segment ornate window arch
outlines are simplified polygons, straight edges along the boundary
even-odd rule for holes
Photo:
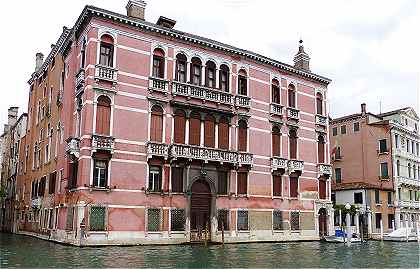
[[[281,129],[279,126],[275,125],[272,128],[272,156],[280,156],[281,154]]]
[[[246,70],[242,68],[238,71],[238,93],[239,95],[248,96],[248,74]]]
[[[240,119],[238,122],[238,150],[243,152],[247,151],[247,147],[248,133],[247,135],[248,129],[248,124],[246,120],[244,119]]]
[[[318,92],[316,95],[316,114],[321,115],[323,115],[323,98],[322,94]]]
[[[111,98],[106,95],[100,95],[97,97],[96,116],[96,124],[95,133],[103,135],[110,135],[111,113]]]
[[[176,55],[175,77],[175,80],[180,82],[185,83],[187,82],[187,69],[188,59],[185,53],[181,52],[178,52]]]
[[[152,69],[152,75],[153,77],[162,78],[162,79],[165,78],[165,62],[166,64],[165,55],[165,51],[161,47],[157,47],[153,50]]]
[[[288,106],[292,108],[296,108],[296,88],[294,84],[289,84],[288,89]]]
[[[186,120],[186,112],[180,109],[176,109],[174,113],[174,143],[181,144],[185,144],[185,138]]]
[[[289,158],[292,159],[297,159],[297,142],[298,138],[297,131],[295,128],[291,128],[289,131]]]
[[[115,65],[115,60],[114,62],[115,55],[115,51],[114,47],[115,45],[115,41],[114,36],[113,36],[109,33],[104,33],[100,35],[99,53],[98,62],[101,65],[109,67],[114,67]]]
[[[219,89],[223,91],[228,92],[230,91],[230,69],[228,65],[224,63],[222,63],[219,68]]]
[[[275,78],[273,78],[271,84],[271,95],[272,99],[271,102],[276,104],[280,104],[281,96],[280,85],[279,81]]]
[[[159,105],[158,104],[154,104],[151,108],[151,112],[150,121],[151,119],[150,126],[150,140],[156,142],[162,142],[163,140],[163,116],[164,112],[163,108]]]

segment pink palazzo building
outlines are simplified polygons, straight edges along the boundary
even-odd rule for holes
[[[62,103],[60,120],[64,136],[57,161],[58,180],[55,197],[56,219],[49,235],[50,239],[78,245],[139,244],[171,244],[204,240],[233,242],[315,240],[333,232],[333,212],[331,198],[329,143],[328,132],[327,89],[330,79],[312,73],[309,68],[309,57],[300,41],[298,53],[294,56],[294,65],[289,65],[252,52],[174,29],[175,21],[161,16],[156,24],[144,20],[145,2],[130,0],[127,5],[127,16],[87,5],[60,49],[64,60]]]

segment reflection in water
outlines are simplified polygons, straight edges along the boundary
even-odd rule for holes
[[[89,247],[81,248],[57,244],[28,237],[0,233],[0,268],[15,267],[57,267],[61,268],[80,267],[177,267],[181,268],[190,267],[209,267],[213,268],[232,267],[256,267],[261,268],[284,267],[333,267],[337,268],[350,267],[391,267],[420,268],[419,257],[420,249],[418,242],[403,243],[383,242],[371,241],[365,244],[355,244],[349,247],[342,244],[330,244],[317,242],[265,243],[213,245],[206,247],[202,245],[141,246],[127,247],[103,247],[97,248]]]

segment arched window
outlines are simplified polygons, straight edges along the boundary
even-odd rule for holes
[[[289,85],[288,92],[288,106],[294,108],[296,108],[296,94],[294,85],[290,84],[292,85]]]
[[[209,115],[208,114],[205,118],[204,135],[204,145],[207,147],[215,148],[215,119],[213,116]]]
[[[229,68],[227,65],[223,64],[220,66],[219,75],[219,87],[222,91],[229,92]]]
[[[326,199],[327,193],[327,182],[325,177],[320,177],[319,180],[319,199]]]
[[[202,78],[201,70],[202,64],[201,60],[197,57],[193,57],[191,61],[190,80],[191,83],[195,85],[200,85],[201,83],[201,76]]]
[[[186,120],[186,116],[184,111],[180,110],[176,110],[174,114],[174,143],[183,144],[185,144],[185,136]]]
[[[201,123],[200,114],[197,112],[191,112],[190,118],[189,121],[189,144],[192,145],[200,145],[200,141]]]
[[[247,74],[245,70],[241,69],[238,74],[238,94],[241,95],[246,96],[248,95],[247,88]]]
[[[229,125],[228,121],[226,117],[222,117],[219,121],[218,128],[218,147],[222,149],[228,149],[229,147]]]
[[[101,37],[100,48],[99,64],[104,66],[113,67],[114,44],[114,42],[113,38],[109,35],[104,35]]]
[[[214,88],[216,87],[216,66],[214,62],[210,61],[209,60],[206,64],[205,73],[206,71],[205,78],[205,84],[207,87]]]
[[[398,159],[396,163],[397,167],[397,176],[400,176],[400,162]]]
[[[325,140],[323,136],[321,134],[318,138],[318,163],[325,163]]]
[[[317,93],[316,98],[316,109],[317,111],[315,112],[319,115],[323,115],[323,98],[321,94],[322,93]]]
[[[411,165],[409,162],[408,167],[408,177],[411,178]]]
[[[163,50],[159,48],[156,48],[153,52],[153,61],[152,76],[155,77],[160,78],[164,78],[165,66],[165,54]]]
[[[163,110],[160,106],[156,105],[155,104],[152,108],[151,113],[150,135],[150,140],[153,141],[158,142],[162,142],[163,126]]]
[[[185,55],[181,53],[178,53],[176,57],[176,72],[175,79],[180,82],[184,82],[183,83],[187,82],[187,59]]]
[[[278,126],[274,126],[272,129],[272,155],[275,156],[280,156],[280,138],[281,136],[280,129]]]
[[[99,134],[106,135],[110,135],[110,125],[111,105],[111,101],[108,97],[104,96],[100,96],[97,100],[96,122],[96,133]]]
[[[296,130],[293,129],[289,131],[289,151],[290,159],[297,159],[297,135]]]
[[[245,120],[240,120],[238,123],[238,150],[241,151],[247,151],[247,124]]]
[[[278,80],[274,79],[272,81],[272,103],[279,104],[280,104],[280,88]]]

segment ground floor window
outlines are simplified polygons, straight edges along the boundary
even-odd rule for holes
[[[282,177],[279,175],[274,175],[272,176],[273,180],[273,196],[277,196],[278,197],[282,196]]]
[[[150,232],[156,231],[160,231],[161,229],[161,210],[156,208],[149,208],[147,211],[147,216],[148,226],[147,224],[148,231],[152,231]]]
[[[283,220],[282,211],[278,210],[274,210],[273,213],[273,230],[283,230]]]
[[[218,174],[218,183],[217,188],[219,196],[220,195],[226,195],[228,192],[228,172],[226,171],[219,171]]]
[[[93,181],[93,185],[94,187],[103,188],[107,187],[108,169],[108,160],[94,160],[94,164]]]
[[[247,173],[245,172],[238,172],[237,175],[237,194],[247,195]]]
[[[221,231],[222,229],[222,227],[224,231],[229,230],[228,213],[229,213],[227,209],[219,209],[218,212],[217,216],[218,218],[218,230]]]
[[[74,211],[74,207],[67,207],[67,211],[66,226],[66,230],[71,230],[69,231],[73,230],[73,225]]]
[[[54,216],[53,215],[54,211],[53,209],[49,209],[49,223],[48,227],[49,229],[53,229],[54,220]]]
[[[394,226],[394,214],[388,214],[388,227],[389,229],[393,229],[394,228],[393,224]]]
[[[149,167],[149,175],[148,190],[154,192],[160,192],[162,188],[162,170],[160,166],[154,166],[154,165]]]
[[[179,193],[183,192],[183,168],[181,167],[172,167],[171,174],[171,188],[172,192],[176,192]]]
[[[298,177],[296,176],[290,176],[290,197],[294,198],[298,198]]]
[[[171,212],[171,231],[184,231],[185,229],[185,210],[183,209],[172,209]]]
[[[376,229],[380,229],[381,227],[382,214],[380,213],[375,213],[375,225]]]
[[[295,212],[291,212],[290,219],[291,230],[295,231],[296,230],[300,230],[300,221],[299,214],[300,216],[299,212],[293,211]]]
[[[249,230],[248,223],[248,211],[245,211],[241,210],[237,212],[237,217],[238,215],[237,222],[237,227],[238,231],[245,231]]]
[[[105,219],[106,211],[105,207],[101,206],[93,206],[90,208],[89,223],[89,229],[92,231],[102,231],[106,230],[105,227]]]

